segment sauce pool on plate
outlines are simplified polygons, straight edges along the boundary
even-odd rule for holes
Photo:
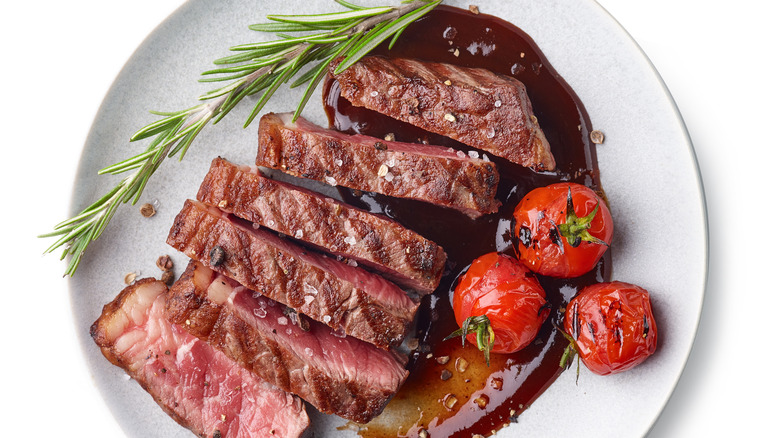
[[[423,203],[340,189],[344,201],[369,210],[385,214],[442,246],[448,255],[448,264],[438,290],[423,299],[417,318],[416,345],[409,362],[410,377],[381,415],[366,425],[352,425],[362,437],[411,436],[438,437],[488,435],[514,421],[561,373],[559,362],[568,341],[553,326],[562,319],[562,309],[578,290],[590,284],[609,280],[611,276],[611,259],[609,250],[593,271],[571,280],[538,276],[553,310],[533,343],[515,354],[492,354],[490,368],[486,366],[483,353],[470,344],[463,348],[460,339],[442,340],[457,328],[451,305],[451,294],[458,276],[479,256],[494,251],[514,254],[510,232],[512,212],[523,196],[534,188],[564,181],[578,182],[604,195],[600,182],[595,146],[589,138],[592,127],[584,107],[573,91],[556,72],[530,37],[512,24],[495,17],[441,5],[422,19],[409,26],[390,51],[380,46],[373,54],[448,63],[466,67],[480,67],[518,79],[525,84],[536,116],[550,144],[557,163],[556,171],[539,173],[492,156],[487,157],[497,164],[501,178],[497,198],[503,204],[498,212],[473,220],[455,211]],[[353,106],[340,96],[338,82],[329,79],[322,88],[325,107],[332,128],[382,138],[390,136],[398,141],[436,144],[469,153],[473,149],[448,138],[433,134],[374,112]]]

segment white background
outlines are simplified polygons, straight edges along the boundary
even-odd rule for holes
[[[780,288],[776,276],[778,192],[774,174],[780,166],[778,131],[780,120],[780,72],[778,60],[780,6],[767,1],[659,0],[648,2],[601,0],[601,4],[627,29],[653,62],[678,105],[690,133],[702,172],[709,214],[710,275],[697,339],[680,383],[649,437],[764,436],[774,429],[780,380],[778,373],[778,320]],[[101,100],[128,57],[154,27],[184,2],[180,0],[85,1],[42,1],[5,4],[0,19],[0,52],[2,177],[4,248],[1,252],[4,283],[0,313],[0,393],[4,402],[0,414],[2,436],[54,436],[111,437],[123,435],[95,389],[76,340],[66,282],[60,276],[65,266],[56,256],[40,256],[50,241],[34,238],[67,216],[73,181],[82,147]]]

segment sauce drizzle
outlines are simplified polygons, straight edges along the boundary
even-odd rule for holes
[[[563,181],[577,182],[593,189],[603,196],[594,146],[589,137],[592,127],[584,107],[573,91],[555,71],[531,38],[517,27],[499,18],[442,5],[425,17],[409,26],[391,51],[382,46],[374,54],[449,63],[466,67],[480,67],[518,79],[525,84],[536,116],[550,144],[558,166],[555,172],[537,173],[499,158],[488,156],[497,165],[501,176],[497,197],[502,206],[498,213],[472,220],[454,211],[420,202],[340,189],[344,201],[362,208],[387,215],[441,245],[448,254],[448,265],[438,290],[422,300],[416,327],[418,345],[410,357],[408,380],[381,415],[366,425],[360,425],[358,434],[364,437],[423,436],[438,437],[488,435],[514,421],[561,373],[559,361],[568,342],[553,326],[562,320],[562,309],[578,290],[587,285],[608,280],[611,276],[611,258],[609,250],[592,272],[574,279],[560,279],[538,276],[553,310],[533,343],[519,352],[507,355],[492,354],[490,369],[485,365],[483,353],[469,344],[463,349],[459,339],[442,340],[457,328],[451,306],[451,292],[458,277],[476,257],[492,251],[514,253],[510,229],[513,210],[524,194],[536,187]],[[354,107],[339,95],[339,84],[330,77],[323,86],[324,105],[332,128],[382,138],[391,133],[397,141],[435,144],[468,152],[473,149],[448,138],[433,134],[366,109]]]

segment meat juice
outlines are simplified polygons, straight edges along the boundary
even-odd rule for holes
[[[496,250],[514,255],[511,236],[512,212],[523,196],[533,188],[564,181],[578,182],[605,196],[600,183],[595,146],[589,139],[592,126],[584,106],[574,92],[556,72],[531,38],[517,27],[499,18],[440,5],[435,11],[408,27],[391,51],[381,46],[373,54],[448,63],[466,67],[480,67],[518,79],[525,84],[536,116],[548,140],[557,163],[556,171],[538,173],[493,156],[488,157],[497,164],[501,179],[496,198],[503,204],[498,212],[473,220],[455,211],[420,202],[339,189],[346,202],[374,212],[385,214],[442,246],[448,255],[447,266],[438,290],[423,299],[418,315],[416,330],[417,344],[409,360],[410,377],[378,418],[358,428],[362,437],[413,436],[435,437],[489,435],[514,421],[562,372],[559,363],[568,341],[553,326],[561,321],[565,304],[584,286],[611,278],[611,259],[609,250],[592,272],[574,279],[560,279],[538,276],[553,310],[532,344],[515,354],[492,354],[490,368],[485,363],[483,353],[469,343],[463,349],[460,339],[442,340],[457,328],[451,305],[452,291],[458,278],[476,257]],[[324,104],[332,129],[384,138],[390,134],[398,141],[435,144],[469,153],[473,148],[371,111],[353,106],[339,95],[339,83],[328,78],[323,89]]]

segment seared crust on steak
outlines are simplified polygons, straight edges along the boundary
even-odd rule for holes
[[[329,328],[317,322],[307,320],[303,325],[299,315],[285,313],[285,307],[249,290],[235,282],[192,260],[186,271],[172,287],[167,302],[167,314],[171,320],[181,325],[192,334],[214,346],[235,361],[261,378],[284,390],[298,395],[322,412],[337,415],[363,424],[379,414],[390,399],[398,390],[408,374],[403,363],[396,355],[349,336],[338,336]]]
[[[256,168],[235,165],[221,158],[215,158],[200,187],[197,197],[200,201],[252,222],[314,245],[336,255],[351,259],[384,275],[401,285],[425,294],[433,292],[439,284],[446,261],[446,255],[440,246],[384,216],[373,214],[309,190],[267,178],[259,173]]]
[[[262,117],[259,124],[257,165],[281,170],[289,174],[340,186],[402,198],[414,199],[456,209],[473,218],[497,211],[500,204],[495,198],[499,175],[494,163],[480,159],[443,147],[380,140],[375,138],[361,135],[349,135],[320,127],[300,117],[292,123],[292,113],[277,114],[269,113]]]
[[[295,437],[300,435],[310,422],[301,400],[261,380],[216,349],[185,331],[165,318],[165,300],[169,288],[162,282],[149,277],[138,281],[124,289],[113,301],[104,306],[102,314],[92,326],[90,333],[106,358],[127,372],[129,376],[136,380],[173,419],[200,437],[247,438],[270,435]]]
[[[248,223],[197,201],[188,200],[175,220],[168,237],[168,244],[192,258],[237,281],[243,285],[337,330],[384,348],[398,346],[406,336],[418,306],[400,288],[379,276],[313,252],[262,228],[255,229]]]
[[[524,84],[514,78],[496,74],[485,69],[460,67],[447,64],[399,58],[393,59],[377,56],[367,56],[334,77],[340,83],[341,95],[354,105],[370,109],[438,134],[444,135],[471,146],[537,171],[555,170],[555,162],[549,144],[534,115]],[[331,74],[342,60],[337,58],[330,65]]]

